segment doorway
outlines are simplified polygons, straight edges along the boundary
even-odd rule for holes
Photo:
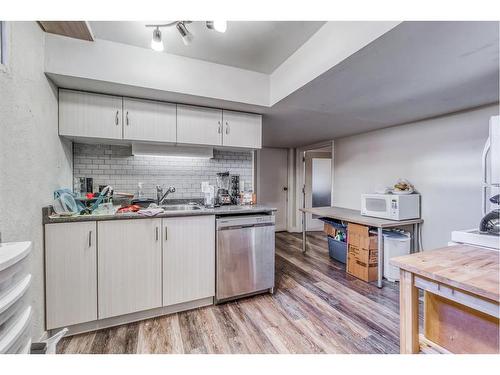
[[[304,199],[306,208],[331,206],[332,202],[332,146],[305,151],[304,166]],[[306,227],[308,231],[317,231],[323,229],[323,223],[314,214],[306,214]]]

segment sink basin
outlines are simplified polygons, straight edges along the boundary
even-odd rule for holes
[[[195,205],[183,204],[178,204],[176,205],[165,205],[161,206],[162,209],[166,211],[186,211],[199,210],[202,208],[200,207]]]

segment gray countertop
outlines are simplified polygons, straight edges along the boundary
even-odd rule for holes
[[[276,208],[262,205],[250,205],[248,206],[224,206],[213,208],[203,208],[198,210],[180,211],[167,211],[154,216],[144,216],[137,213],[123,213],[111,215],[85,215],[63,216],[49,216],[50,208],[45,206],[42,211],[43,223],[44,224],[76,222],[93,221],[120,220],[173,217],[191,216],[210,215],[220,215],[224,216],[231,215],[262,213],[267,213],[276,211]]]

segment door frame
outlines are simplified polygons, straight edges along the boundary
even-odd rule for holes
[[[331,146],[332,153],[331,158],[332,173],[331,174],[332,182],[331,201],[333,205],[334,199],[333,193],[334,187],[334,149],[334,140],[325,141],[301,147],[294,149],[294,152],[289,154],[293,154],[293,158],[290,158],[289,163],[289,176],[294,176],[293,189],[291,189],[292,183],[289,184],[289,210],[287,231],[292,232],[302,232],[302,213],[298,210],[303,207],[304,200],[303,197],[303,192],[305,177],[304,161],[303,159],[306,151]]]

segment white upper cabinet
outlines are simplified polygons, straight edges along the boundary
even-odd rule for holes
[[[131,98],[90,93],[61,89],[59,93],[59,135],[77,138],[88,138],[117,140],[128,141],[170,143],[177,143],[185,145],[224,146],[235,148],[258,149],[262,147],[262,119],[261,115],[210,108]]]
[[[122,97],[113,96],[67,90],[59,90],[59,134],[64,136],[81,137],[112,139],[122,139]]]
[[[176,105],[169,103],[128,98],[123,98],[123,116],[124,114],[123,137],[126,140],[152,141],[159,142],[167,142],[176,143]]]
[[[223,145],[226,146],[233,147],[254,148],[254,149],[262,147],[262,116],[260,115],[238,112],[223,110]]]
[[[187,144],[208,145],[217,146],[222,145],[222,110],[218,109],[181,105],[177,105],[177,142]]]

